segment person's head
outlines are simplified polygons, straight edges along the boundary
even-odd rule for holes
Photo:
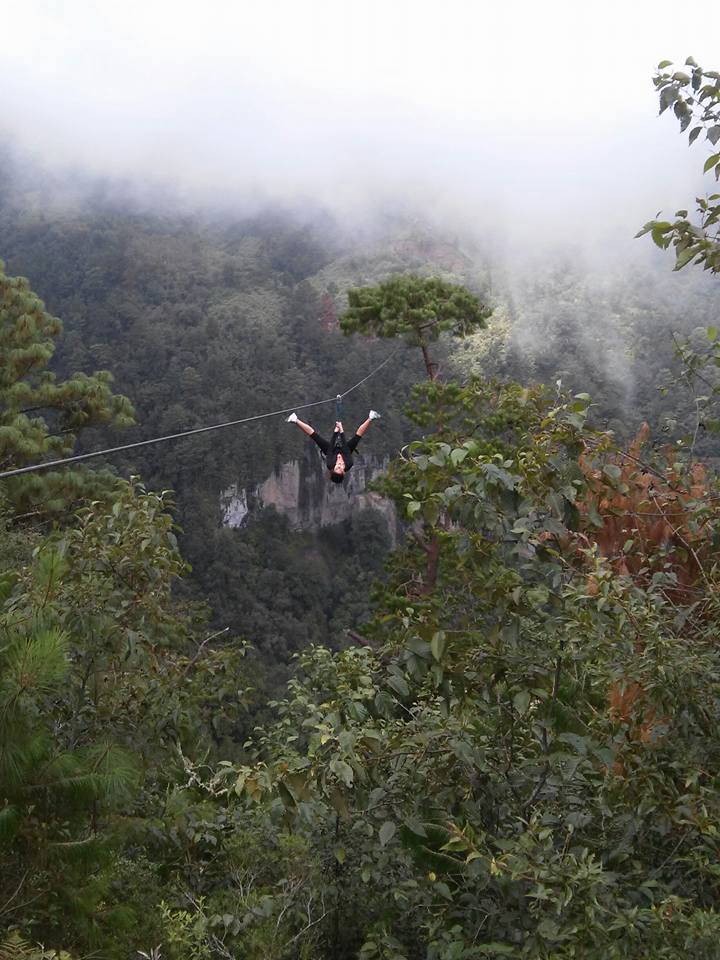
[[[346,470],[346,465],[343,457],[338,453],[334,464],[330,472],[330,478],[333,483],[342,483]]]

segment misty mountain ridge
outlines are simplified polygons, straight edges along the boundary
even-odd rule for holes
[[[622,435],[647,418],[661,429],[668,411],[656,388],[673,375],[675,330],[686,333],[715,321],[715,299],[707,277],[671,274],[665,259],[637,241],[638,258],[628,262],[605,253],[590,264],[578,251],[543,257],[539,250],[509,260],[500,238],[437,225],[408,211],[390,213],[359,224],[337,221],[326,209],[271,208],[250,216],[201,214],[125,202],[124,188],[77,179],[68,184],[63,206],[43,203],[45,197],[63,196],[63,178],[42,179],[33,168],[9,164],[0,194],[0,252],[10,274],[24,274],[65,326],[55,359],[57,373],[110,369],[117,388],[136,405],[138,426],[122,435],[88,435],[85,449],[162,435],[329,397],[357,382],[389,354],[390,343],[343,337],[336,325],[350,287],[377,283],[396,273],[436,274],[470,288],[495,309],[487,329],[463,341],[437,345],[444,374],[497,376],[555,384],[593,395],[597,416]],[[265,606],[281,584],[239,599],[235,580],[221,572],[250,542],[254,520],[240,530],[222,529],[222,491],[257,488],[301,456],[306,440],[278,417],[264,422],[133,451],[114,462],[121,474],[139,473],[152,487],[176,491],[184,548],[202,587],[225,620],[259,603],[255,638],[261,647],[269,629]],[[416,434],[402,413],[413,384],[424,378],[423,365],[412,349],[401,353],[345,402],[345,424],[359,423],[372,405],[384,415],[363,443],[364,453],[381,458],[393,455]],[[332,429],[333,410],[321,408],[307,413],[320,431]],[[316,616],[308,637],[325,640],[322,616]],[[274,574],[283,579],[289,558],[275,560]],[[282,528],[269,536],[293,537]],[[318,576],[332,577],[332,563]]]
[[[363,223],[340,222],[318,204],[274,206],[244,217],[232,212],[191,211],[179,198],[139,197],[135,185],[50,172],[7,148],[0,158],[0,222],[3,256],[11,273],[25,274],[66,326],[58,354],[60,369],[108,367],[137,404],[141,423],[153,431],[157,418],[145,396],[163,392],[161,375],[185,361],[172,346],[183,328],[201,354],[212,355],[215,343],[232,340],[233,348],[249,347],[259,326],[285,341],[283,362],[276,356],[267,372],[292,404],[302,393],[283,390],[294,381],[301,387],[304,365],[315,364],[324,389],[338,389],[327,363],[316,363],[335,334],[333,326],[344,307],[346,290],[405,272],[440,275],[469,287],[492,305],[495,312],[487,331],[456,347],[455,356],[462,370],[563,382],[594,394],[608,416],[648,405],[636,388],[661,355],[663,370],[672,365],[672,334],[713,322],[712,290],[707,276],[668,273],[666,257],[638,240],[634,260],[617,260],[605,249],[589,262],[580,250],[544,254],[533,248],[509,261],[500,235],[484,236],[481,224],[473,236],[451,224],[438,225],[406,209],[364,219]],[[211,388],[217,378],[208,378],[202,406],[213,416],[222,417],[236,400]],[[138,358],[142,382],[123,371],[128,350]],[[341,339],[341,352],[356,352],[358,364],[369,345]],[[170,392],[165,394],[163,421],[178,427]],[[139,358],[137,334],[149,341]],[[291,314],[300,308],[304,316],[299,326]],[[191,356],[184,369],[199,371]],[[140,331],[142,316],[154,329]],[[580,383],[579,370],[587,371],[588,384]],[[169,325],[161,339],[154,332]]]

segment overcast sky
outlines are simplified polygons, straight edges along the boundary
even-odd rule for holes
[[[343,211],[381,208],[397,199],[414,202],[430,216],[463,217],[487,230],[502,225],[525,237],[573,236],[579,225],[629,238],[656,210],[687,206],[698,189],[705,147],[698,143],[691,151],[670,115],[659,118],[650,76],[659,60],[694,57],[708,69],[720,69],[720,4],[683,14],[678,0],[631,0],[588,3],[581,0],[247,0],[97,0],[28,0],[5,5],[0,50],[0,129],[8,139],[44,161],[107,176],[130,177],[146,184],[169,183],[186,197],[231,205],[258,198],[289,200],[307,196]]]

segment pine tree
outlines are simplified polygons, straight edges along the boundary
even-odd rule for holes
[[[77,372],[62,382],[48,369],[62,328],[61,321],[48,313],[42,301],[32,292],[27,279],[7,276],[0,260],[0,471],[72,455],[78,435],[86,428],[103,425],[121,427],[133,424],[133,409],[127,398],[111,393],[112,375],[105,370],[89,375]],[[52,514],[61,511],[81,496],[96,492],[106,477],[82,470],[43,472],[5,481],[2,490],[16,516],[31,513]]]
[[[70,664],[69,636],[59,628],[37,623],[26,630],[3,631],[5,641],[0,652],[0,879],[0,899],[4,903],[0,924],[11,923],[22,910],[28,886],[32,886],[34,900],[61,893],[67,905],[81,904],[82,890],[90,874],[89,865],[97,867],[111,854],[113,831],[106,824],[107,812],[128,802],[139,785],[137,762],[130,752],[111,743],[99,741],[69,745],[63,743],[63,714],[60,704],[62,688],[67,681]],[[13,891],[24,894],[15,898]]]
[[[438,364],[430,357],[429,346],[444,332],[449,332],[454,336],[463,337],[477,329],[482,329],[492,312],[475,295],[465,288],[436,277],[427,278],[410,275],[398,275],[375,287],[356,288],[348,291],[349,308],[340,319],[341,330],[346,333],[359,332],[367,336],[390,338],[401,336],[409,343],[421,347],[428,378],[432,380],[437,378]]]

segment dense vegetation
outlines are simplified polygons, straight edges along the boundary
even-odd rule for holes
[[[146,482],[105,469],[50,470],[0,480],[0,957],[198,960],[328,958],[459,960],[503,956],[541,960],[718,957],[718,728],[720,716],[718,484],[698,454],[711,448],[720,357],[716,328],[681,343],[682,364],[671,371],[673,345],[651,346],[651,318],[670,330],[673,311],[636,276],[598,299],[595,280],[582,292],[567,271],[536,282],[524,308],[546,347],[524,350],[519,311],[426,266],[396,277],[387,256],[356,260],[287,222],[201,227],[110,213],[50,222],[40,212],[21,219],[7,196],[1,207],[14,262],[33,259],[68,327],[63,356],[48,370],[61,326],[24,282],[0,271],[0,449],[4,470],[97,442],[101,426],[128,427],[134,415],[161,432],[220,418],[237,405],[268,408],[358,379],[358,364],[381,359],[388,337],[408,345],[401,374],[386,372],[373,388],[398,401],[416,379],[404,416],[390,412],[383,453],[407,440],[378,485],[405,520],[405,536],[371,592],[391,539],[376,515],[358,514],[341,530],[290,532],[285,519],[269,511],[240,533],[217,526],[217,491],[241,468],[258,480],[288,447],[275,426],[256,437],[176,446],[140,461]],[[625,356],[627,373],[648,366],[632,397],[654,425],[631,424],[618,392],[594,402],[579,386],[590,367],[577,332],[593,308],[607,319],[608,357]],[[674,102],[683,129],[696,110],[714,146],[720,79],[691,62],[692,73],[658,74],[661,105]],[[264,699],[268,665],[301,650],[294,676],[274,701]],[[169,478],[178,487],[186,553],[200,566],[190,589],[170,496],[148,488]],[[679,267],[688,264],[686,219],[648,228],[659,247],[675,243]],[[704,235],[693,255],[715,274],[716,239],[702,207]],[[710,308],[705,286],[685,287],[692,329]],[[491,366],[551,385],[476,375]],[[249,653],[243,638],[259,641],[266,663]],[[103,362],[135,404],[114,392]],[[370,338],[366,345],[342,340],[342,330]],[[493,304],[502,324],[483,333]],[[210,584],[214,612],[197,599]],[[502,323],[514,316],[516,331],[503,338]],[[654,398],[665,367],[667,394]],[[335,309],[349,287],[346,312]]]
[[[70,381],[77,371],[111,370],[117,392],[131,398],[138,426],[118,432],[85,431],[80,449],[101,448],[330,396],[356,382],[392,351],[386,339],[344,338],[338,324],[348,289],[368,287],[397,274],[439,275],[443,282],[464,285],[494,310],[492,322],[451,349],[438,343],[435,358],[442,376],[499,375],[525,383],[561,381],[570,390],[590,392],[597,404],[592,414],[629,440],[636,417],[650,421],[655,435],[665,437],[668,419],[678,421],[679,434],[692,429],[693,410],[676,391],[663,399],[656,386],[672,379],[675,330],[685,335],[716,321],[710,283],[667,271],[664,264],[619,264],[591,269],[569,259],[538,271],[494,261],[492,252],[449,242],[427,228],[391,222],[357,238],[316,211],[301,218],[281,213],[222,221],[134,211],[131,201],[99,185],[82,196],[63,197],[61,184],[33,174],[32,167],[7,158],[0,184],[0,232],[8,274],[24,274],[65,326],[51,365],[57,375]],[[241,535],[221,527],[220,493],[234,485],[251,490],[282,463],[308,454],[301,439],[279,419],[131,452],[107,464],[125,476],[141,475],[149,488],[175,490],[182,553],[193,569],[182,590],[210,600],[216,630],[229,624],[272,663],[285,662],[307,642],[335,642],[327,611],[352,607],[355,624],[367,618],[370,609],[354,588],[357,572],[343,562],[349,552],[376,561],[381,524],[360,524],[370,538],[359,541],[350,521],[328,538],[309,528],[295,536],[282,518],[257,517]],[[383,412],[383,420],[360,447],[363,458],[388,457],[419,434],[402,411],[412,385],[426,374],[422,353],[408,344],[379,374],[347,399],[345,420],[359,422],[371,405]],[[334,415],[329,406],[309,412],[320,427]]]

